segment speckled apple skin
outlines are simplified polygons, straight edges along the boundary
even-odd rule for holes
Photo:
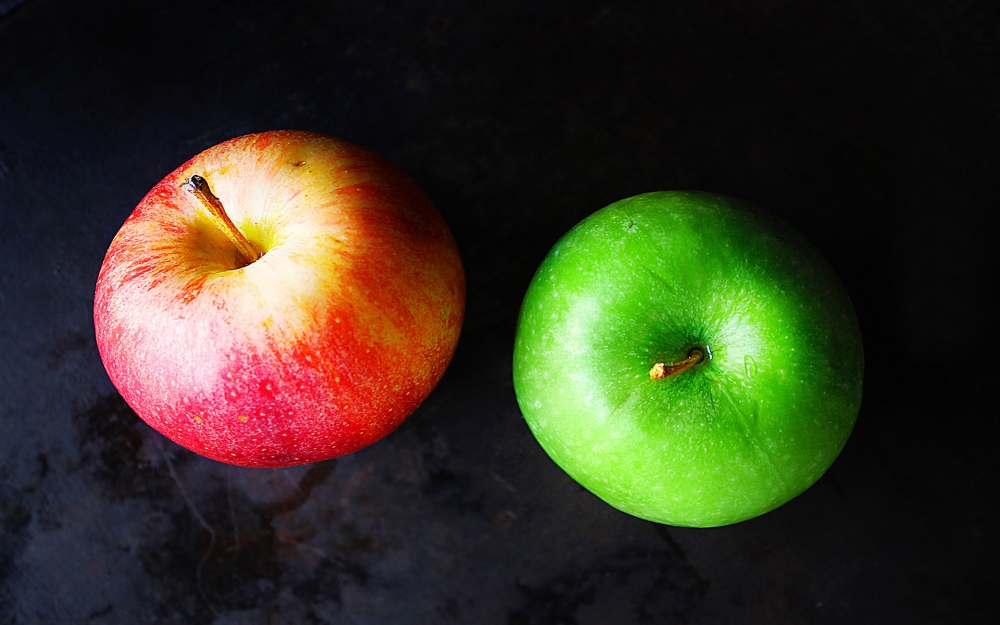
[[[523,303],[515,343],[513,370],[516,397],[533,434],[551,458],[576,480],[610,504],[633,515],[665,524],[700,527],[725,525],[755,517],[785,503],[814,483],[838,456],[852,430],[861,404],[864,361],[860,328],[846,290],[817,250],[785,223],[735,198],[699,192],[658,192],[621,200],[584,219],[554,246],[534,276]],[[657,362],[678,363],[698,346],[711,356],[678,375],[653,380],[648,373]]]
[[[409,178],[386,160],[349,142],[314,133],[277,130],[235,138],[204,151],[167,176],[145,196],[112,241],[97,281],[94,314],[97,344],[111,380],[126,401],[149,425],[184,447],[215,460],[250,467],[282,467],[318,461],[356,451],[391,433],[426,398],[443,374],[456,348],[464,313],[465,277],[457,245],[437,209]],[[200,201],[181,186],[194,173],[205,178],[235,224],[265,255],[248,266],[238,267],[235,250],[215,225]]]

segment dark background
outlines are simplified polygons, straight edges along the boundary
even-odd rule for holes
[[[987,221],[1000,198],[1000,7],[995,2],[591,1],[261,2],[0,0],[0,623],[188,623],[237,624],[320,623],[627,624],[638,623],[987,623],[998,617],[996,310],[997,233]],[[94,284],[105,250],[122,222],[149,188],[188,157],[234,135],[277,128],[308,129],[341,136],[381,152],[411,174],[440,208],[464,253],[469,283],[467,320],[453,366],[428,400],[398,431],[368,449],[334,461],[284,470],[242,470],[197,457],[154,433],[129,411],[108,381],[95,347],[91,315]],[[813,488],[777,511],[735,526],[704,531],[660,526],[619,513],[580,488],[544,455],[521,418],[510,383],[513,334],[521,297],[538,263],[557,238],[582,217],[621,197],[657,189],[703,189],[742,197],[779,214],[810,238],[833,264],[853,297],[866,341],[865,398],[854,434],[836,464]]]

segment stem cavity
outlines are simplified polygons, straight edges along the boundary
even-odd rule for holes
[[[693,348],[686,359],[677,363],[669,364],[658,362],[649,370],[649,378],[654,380],[678,374],[696,365],[705,359],[704,352],[699,348]]]
[[[235,225],[228,216],[219,198],[214,195],[208,183],[202,176],[192,175],[186,182],[181,185],[183,189],[193,194],[199,199],[210,215],[217,226],[235,246],[243,266],[248,265],[259,259],[262,255],[250,242]]]

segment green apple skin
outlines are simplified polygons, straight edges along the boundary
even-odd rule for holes
[[[523,303],[517,327],[513,365],[515,394],[529,427],[547,454],[575,480],[615,508],[644,519],[677,526],[710,527],[740,522],[770,511],[804,491],[828,469],[846,443],[860,408],[864,367],[861,332],[846,290],[817,250],[784,222],[734,198],[699,192],[656,192],[621,200],[587,217],[555,244],[534,276]],[[694,348],[708,356],[688,370],[654,380],[649,372],[656,363],[684,362]]]

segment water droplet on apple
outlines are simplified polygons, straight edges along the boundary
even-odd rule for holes
[[[757,372],[757,365],[755,361],[751,355],[747,354],[744,358],[745,371],[748,377],[753,377]]]

